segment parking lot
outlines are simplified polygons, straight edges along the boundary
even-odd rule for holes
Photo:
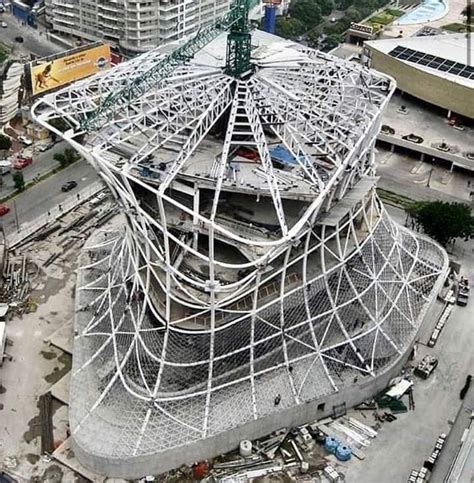
[[[446,110],[436,109],[414,100],[409,96],[396,93],[392,98],[384,114],[382,123],[389,126],[395,130],[395,135],[399,137],[406,135],[413,134],[422,137],[424,146],[431,146],[435,144],[444,142],[453,148],[453,154],[455,154],[474,151],[474,130],[468,126],[462,126],[462,130],[457,129],[449,125]],[[402,106],[406,107],[403,113]]]

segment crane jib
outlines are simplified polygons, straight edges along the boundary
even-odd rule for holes
[[[115,117],[116,112],[119,108],[129,104],[144,94],[152,87],[165,78],[177,67],[192,59],[196,53],[222,33],[228,31],[226,63],[225,72],[233,77],[239,77],[250,69],[250,55],[251,51],[249,15],[249,8],[255,4],[255,0],[234,0],[228,13],[206,28],[200,29],[194,37],[161,59],[149,70],[130,80],[122,87],[101,100],[96,108],[88,112],[81,121],[81,127],[85,132],[90,132],[99,128]]]

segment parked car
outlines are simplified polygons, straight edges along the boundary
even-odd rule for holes
[[[392,126],[386,125],[385,124],[381,126],[381,131],[383,134],[390,135],[394,135],[396,130],[391,127]]]
[[[15,41],[19,43],[23,43],[24,40],[22,36],[16,36],[15,39]]]
[[[41,145],[38,149],[40,152],[44,152],[50,149],[54,146],[54,143],[52,142],[49,143]]]
[[[25,145],[27,146],[31,146],[33,144],[33,140],[25,136],[19,136],[18,139],[20,141]]]
[[[90,201],[90,205],[93,207],[95,207],[102,203],[104,200],[108,198],[108,194],[104,192],[102,192],[100,193]]]
[[[20,170],[31,164],[32,164],[33,160],[32,157],[19,155],[16,159],[13,160],[12,165],[14,169]]]
[[[72,180],[73,181],[69,181],[63,185],[61,189],[63,192],[67,192],[77,187],[77,182]]]
[[[415,134],[412,133],[407,135],[402,136],[402,139],[412,142],[416,144],[419,144],[423,143],[424,139],[422,137],[418,136]]]
[[[7,28],[8,26],[6,22],[1,22],[0,25],[2,28]]]
[[[9,213],[10,209],[8,205],[4,204],[0,204],[0,216],[4,216],[5,214]]]

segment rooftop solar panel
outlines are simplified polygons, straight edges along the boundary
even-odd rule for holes
[[[428,65],[428,67],[434,68],[438,68],[444,61],[444,59],[437,57],[431,61]]]
[[[450,66],[445,63],[441,65],[437,68],[439,69],[437,70],[444,71],[442,72],[447,71],[449,70],[451,66]]]
[[[395,58],[423,66],[427,66],[434,69],[454,75],[469,79],[474,79],[474,67],[440,57],[403,47],[399,45],[389,52],[389,55]]]

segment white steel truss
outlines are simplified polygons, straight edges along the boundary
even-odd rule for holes
[[[96,458],[129,460],[184,446],[301,404],[324,398],[346,387],[378,377],[398,360],[410,346],[447,267],[446,254],[436,244],[393,223],[375,194],[374,146],[382,112],[395,86],[389,78],[349,63],[288,43],[283,51],[295,56],[287,58],[269,45],[254,52],[254,74],[239,81],[226,76],[218,65],[205,65],[210,53],[184,66],[137,101],[118,109],[113,121],[85,139],[79,121],[102,98],[159,58],[159,52],[148,53],[107,73],[100,74],[42,98],[33,108],[35,119],[52,130],[56,118],[66,119],[71,128],[60,133],[96,167],[122,209],[124,220],[121,229],[96,233],[88,242],[80,260],[70,415],[75,442]]]

